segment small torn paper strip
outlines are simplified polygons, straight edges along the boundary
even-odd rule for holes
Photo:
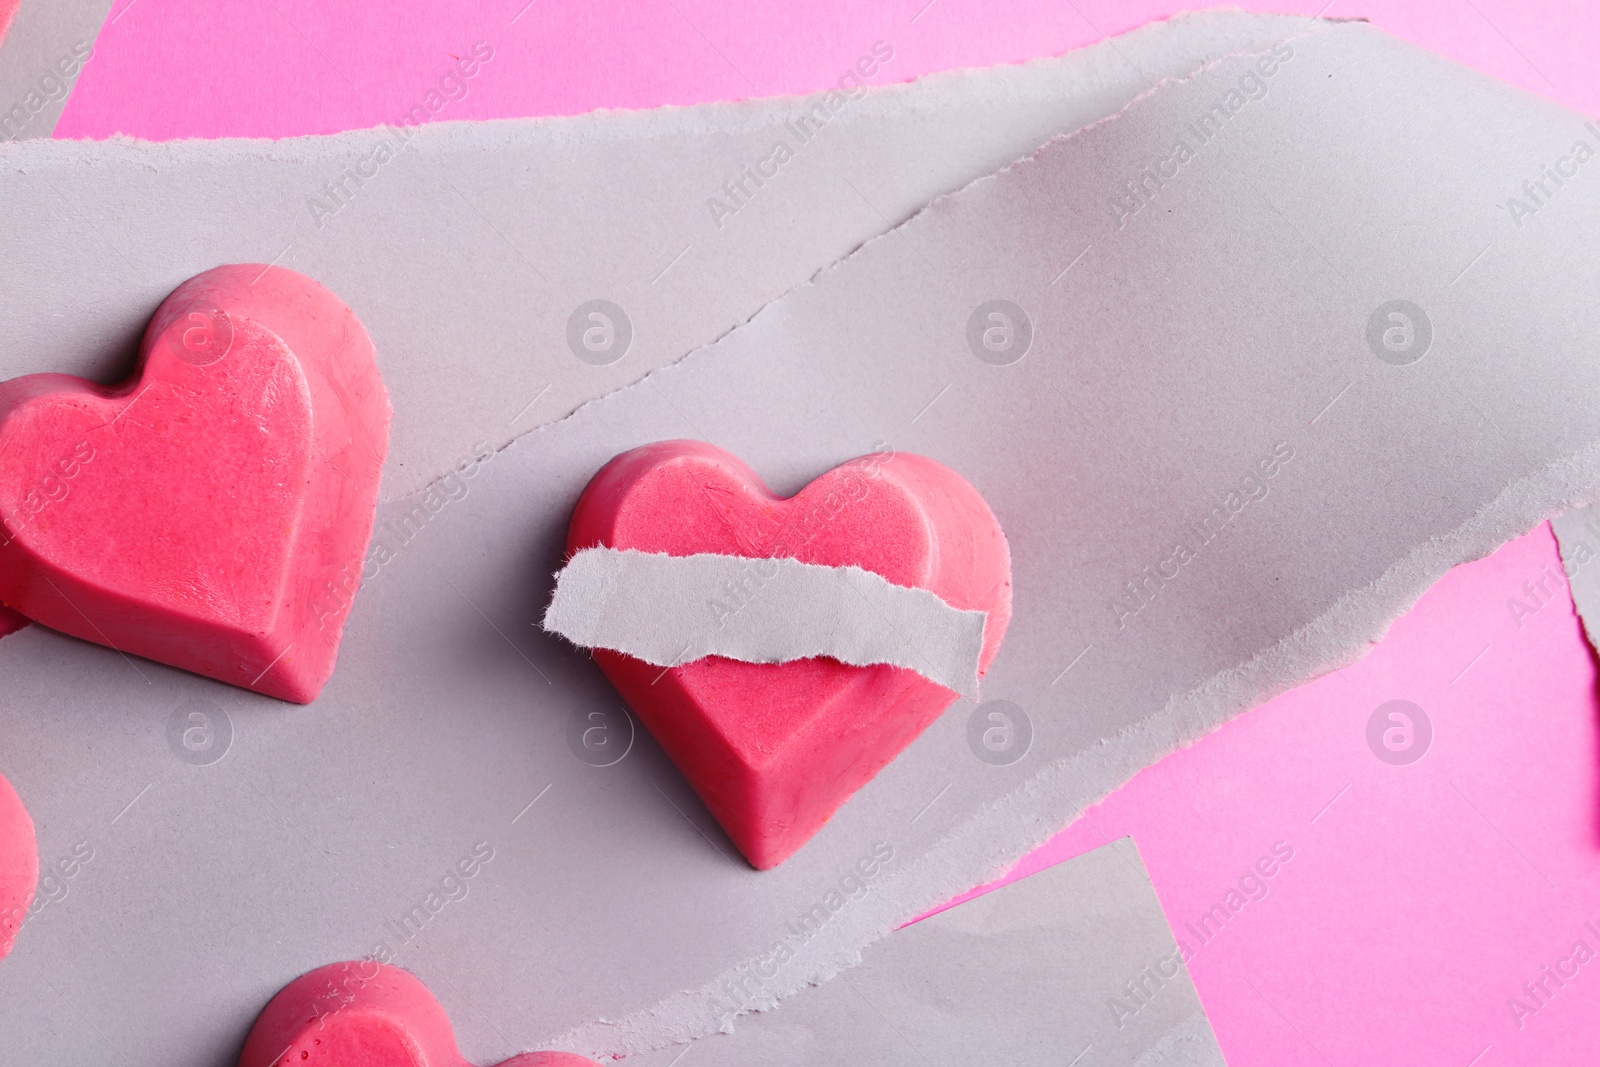
[[[945,687],[976,698],[986,612],[955,608],[930,590],[894,585],[879,575],[855,566],[832,567],[787,559],[757,559],[708,553],[680,556],[598,547],[579,551],[558,575],[555,593],[543,621],[544,628],[584,647],[613,649],[657,666],[672,667],[713,655],[751,663],[780,663],[826,656],[857,667],[884,664],[908,668]]]
[[[861,963],[829,982],[784,1001],[777,1008],[737,1019],[731,1032],[626,1058],[627,1067],[666,1067],[674,1063],[699,1067],[843,1067],[866,1063],[889,1067],[968,1067],[975,1064],[1125,1064],[1140,1067],[1219,1067],[1225,1062],[1131,837],[1123,838],[897,931],[864,951]]]
[[[1566,582],[1590,645],[1600,651],[1600,504],[1570,510],[1552,519],[1551,524],[1557,540]],[[1530,582],[1520,595],[1509,600],[1511,615],[1520,621],[1519,611],[1532,614],[1559,589],[1559,580],[1553,575],[1541,575],[1537,581]]]

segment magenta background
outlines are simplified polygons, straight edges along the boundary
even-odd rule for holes
[[[1600,802],[1594,662],[1565,597],[1516,627],[1505,600],[1559,561],[1546,526],[1484,560],[1453,571],[1360,663],[1274,700],[1138,777],[1018,867],[1023,874],[1123,834],[1135,835],[1175,932],[1196,947],[1186,928],[1277,841],[1289,841],[1296,854],[1191,962],[1190,969],[1230,1064],[1572,1064],[1593,1062],[1600,1033],[1600,961],[1592,961],[1519,1030],[1506,1001],[1581,938],[1600,951],[1584,920],[1600,921]],[[830,84],[879,38],[896,48],[878,83],[951,68],[1014,62],[1082,46],[1178,10],[1163,3],[1001,3],[979,0],[892,3],[665,0],[613,3],[544,0],[438,5],[419,0],[330,4],[299,0],[118,0],[58,129],[58,137],[103,137],[118,131],[150,138],[298,135],[362,127],[399,118],[476,39],[489,41],[497,55],[439,117],[458,119],[563,114],[811,91]],[[1329,16],[1365,16],[1392,33],[1590,114],[1600,111],[1600,8],[1541,0],[1465,0],[1405,3],[1335,0]],[[1365,721],[1377,704],[1400,696],[1421,704],[1436,725],[1432,750],[1409,768],[1382,764],[1365,747]],[[1315,14],[1319,3],[1262,5],[1259,9]]]

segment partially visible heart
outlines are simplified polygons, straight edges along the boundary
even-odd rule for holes
[[[391,413],[370,340],[354,314],[320,284],[285,268],[233,264],[208,271],[180,285],[159,307],[145,334],[136,371],[128,382],[109,388],[60,374],[37,374],[0,383],[0,603],[59,631],[287,700],[309,703],[332,672],[372,526]]]
[[[449,1018],[426,986],[408,971],[370,960],[326,965],[297,978],[273,997],[251,1028],[238,1067],[469,1067],[458,1051]],[[524,1053],[502,1063],[498,1067],[599,1067],[593,1061],[569,1052]]]
[[[873,454],[822,474],[791,499],[778,499],[734,456],[701,442],[669,440],[635,449],[613,459],[589,483],[574,510],[567,543],[568,555],[596,545],[680,556],[706,552],[755,558],[792,557],[806,563],[855,566],[878,573],[896,585],[929,589],[956,608],[987,611],[980,671],[987,669],[1000,645],[1011,614],[1010,557],[1000,525],[979,493],[955,472],[925,457],[900,453]],[[780,864],[816,832],[841,804],[919,735],[959,695],[906,668],[886,665],[859,667],[820,657],[772,665],[709,657],[665,670],[615,651],[596,648],[593,658],[668,753],[745,856],[758,869]],[[759,595],[759,590],[732,591],[726,610],[736,610],[740,595]]]
[[[16,792],[5,778],[0,777],[0,959],[8,954],[19,929],[26,917],[37,885],[39,868],[34,828],[30,817]]]

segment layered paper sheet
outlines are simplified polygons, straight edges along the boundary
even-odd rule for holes
[[[865,1063],[894,1067],[969,1067],[976,1064],[1094,1063],[1160,1067],[1222,1067],[1224,1061],[1131,838],[1124,838],[901,930],[865,950],[863,962],[844,977],[786,1001],[778,1009],[742,1020],[732,1033],[627,1058],[628,1067],[671,1067],[676,1058],[707,1067],[851,1067]]]
[[[926,204],[1034,150],[1047,139],[1110,115],[1162,77],[1180,76],[1218,55],[1258,46],[1306,24],[1303,19],[1231,13],[1159,24],[1066,57],[993,70],[939,75],[822,104],[828,95],[555,119],[410,125],[398,114],[390,128],[276,141],[8,145],[0,154],[9,224],[0,234],[0,275],[9,297],[9,342],[0,352],[0,377],[47,369],[109,379],[123,370],[153,309],[181,280],[221,262],[275,262],[318,278],[357,311],[376,343],[396,411],[385,488],[390,499],[420,489],[448,472],[480,442],[492,450],[712,341],[791,288]],[[604,352],[583,347],[584,329],[596,300],[621,312]],[[476,76],[491,76],[492,55]]]
[[[469,141],[461,171],[417,166],[405,223],[365,241],[308,243],[318,271],[371,325],[398,408],[391,493],[426,487],[381,506],[373,556],[334,679],[316,706],[293,709],[33,628],[0,641],[7,773],[34,810],[45,860],[90,842],[96,858],[26,927],[0,974],[0,1016],[42,1063],[104,1055],[75,1014],[120,1021],[108,1038],[131,1060],[225,1060],[272,991],[311,966],[372,952],[414,968],[452,1009],[466,1054],[480,1061],[551,1043],[602,1055],[657,1048],[716,1031],[838,972],[898,924],[999,870],[1140,768],[1268,695],[1356,656],[1439,575],[1568,506],[1590,503],[1600,482],[1593,313],[1600,190],[1587,157],[1530,213],[1506,206],[1547,168],[1573,168],[1586,121],[1358,25],[1274,24],[1281,33],[1239,33],[1217,62],[869,237],[916,208],[900,201],[880,214],[755,197],[748,210],[797,211],[782,251],[678,260],[662,229],[560,242],[568,217],[536,206],[492,218],[508,249],[469,205],[492,187],[525,200],[667,148],[646,115],[571,120],[571,172],[517,153],[518,123],[415,135]],[[1013,549],[1016,617],[977,704],[960,701],[778,871],[750,872],[584,655],[537,630],[573,503],[589,476],[620,450],[685,435],[730,448],[784,493],[845,459],[884,447],[926,453],[966,476],[995,508]],[[0,238],[49,255],[0,258],[16,281],[20,346],[5,350],[5,370],[106,370],[171,283],[217,259],[272,258],[253,226],[309,194],[281,172],[309,176],[352,138],[271,146],[11,146],[0,152],[21,232]],[[566,345],[568,315],[595,298],[634,305],[630,354],[603,367]],[[553,248],[598,248],[582,288],[505,302],[494,286]],[[606,271],[665,243],[635,301],[596,291]],[[512,417],[547,383],[554,412],[635,382],[533,433]],[[667,170],[629,178],[636,202],[685,192]],[[883,842],[893,850],[862,894],[843,883]],[[466,854],[490,856],[470,883],[440,879]],[[979,741],[999,713],[1016,745],[999,753]],[[329,228],[386,195],[374,180]],[[942,105],[905,128],[936,130]]]
[[[1560,575],[1547,569],[1529,579],[1506,599],[1506,611],[1520,630],[1523,623],[1559,594],[1562,584],[1568,585],[1573,602],[1582,620],[1585,634],[1593,648],[1600,649],[1600,507],[1588,506],[1570,511],[1554,518],[1551,523],[1559,545],[1562,566]]]

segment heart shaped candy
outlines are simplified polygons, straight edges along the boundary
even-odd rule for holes
[[[112,389],[60,374],[37,374],[0,383],[0,602],[52,629],[284,699],[309,703],[331,674],[372,526],[391,413],[369,338],[354,314],[320,284],[285,268],[235,264],[207,271],[182,284],[162,303],[146,331],[132,379]]]
[[[459,1054],[447,1014],[422,982],[401,968],[369,960],[326,965],[296,979],[273,997],[251,1028],[239,1061],[241,1067],[472,1067]],[[499,1067],[599,1067],[591,1060],[571,1053],[528,1052],[503,1062]]]
[[[762,559],[791,557],[805,563],[875,571],[894,585],[930,590],[954,608],[986,612],[979,669],[986,670],[999,647],[1011,613],[1010,557],[999,523],[978,492],[953,471],[927,458],[901,453],[873,454],[824,473],[791,499],[778,499],[734,456],[701,442],[669,440],[635,449],[613,459],[589,482],[574,511],[566,544],[569,555],[597,546],[679,556],[707,553]],[[904,666],[852,666],[821,656],[778,663],[741,662],[713,656],[665,669],[610,649],[596,648],[595,661],[671,757],[748,860],[760,870],[778,865],[812,836],[842,803],[919,735],[958,695]]]

